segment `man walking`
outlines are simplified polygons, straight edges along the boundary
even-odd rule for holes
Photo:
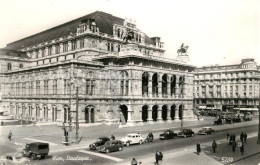
[[[161,152],[157,151],[155,155],[156,163],[156,165],[159,165],[159,161],[162,161],[163,155]]]
[[[244,134],[245,133],[241,132],[240,137],[241,142],[243,142],[244,138]]]
[[[214,140],[212,144],[213,153],[215,153],[216,152],[217,144],[215,140]]]
[[[230,134],[227,130],[226,136],[227,134],[227,142],[229,140]]]
[[[201,151],[201,147],[199,142],[196,146],[197,150],[197,154],[199,155]]]
[[[11,129],[8,135],[9,142],[10,140],[11,142],[12,134]]]
[[[242,141],[242,146],[241,144],[240,149],[241,155],[243,155],[244,151],[244,143]]]
[[[244,143],[248,142],[247,141],[247,134],[248,133],[244,132]]]
[[[233,141],[232,144],[232,151],[235,152],[237,146],[237,142],[235,141]]]

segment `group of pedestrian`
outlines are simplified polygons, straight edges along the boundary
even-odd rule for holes
[[[247,139],[247,133],[245,132],[241,132],[240,137],[241,142],[246,143]]]
[[[240,149],[241,155],[243,155],[245,150],[245,144],[247,140],[247,133],[245,132],[241,132],[240,137],[240,142],[237,142],[236,139],[236,135],[234,134],[230,135],[229,140],[229,145],[231,145],[232,151],[233,152],[237,151],[236,150],[237,146],[241,148]]]
[[[156,160],[155,165],[158,165],[162,162],[163,156],[162,152],[158,151],[156,151],[155,156],[155,162]],[[139,165],[143,164],[141,163],[143,162],[139,161],[139,164],[138,164],[138,160],[137,162],[136,158],[133,158],[131,162],[131,165]]]

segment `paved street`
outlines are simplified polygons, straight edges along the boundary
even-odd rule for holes
[[[60,127],[54,126],[29,126],[12,128],[15,136],[11,142],[4,140],[4,136],[2,133],[1,143],[1,147],[0,151],[2,156],[8,153],[21,151],[22,147],[25,143],[36,141],[45,141],[49,143],[51,149],[49,159],[41,160],[36,160],[31,162],[43,164],[49,164],[55,162],[55,164],[113,164],[130,164],[131,158],[135,157],[143,162],[144,165],[148,162],[153,163],[155,151],[159,150],[164,153],[164,164],[168,163],[167,159],[174,159],[174,162],[179,161],[179,164],[186,164],[184,154],[189,156],[189,158],[195,162],[201,159],[217,164],[222,162],[214,157],[217,155],[210,155],[211,143],[213,139],[219,140],[225,143],[225,139],[226,131],[238,134],[239,135],[241,131],[245,131],[252,136],[256,131],[258,121],[238,123],[232,125],[228,124],[221,126],[212,126],[212,118],[206,118],[205,120],[199,122],[195,121],[184,123],[185,127],[193,128],[194,132],[197,132],[202,126],[211,125],[216,131],[213,135],[203,136],[196,135],[195,137],[189,138],[179,138],[171,140],[162,141],[158,139],[160,133],[165,129],[173,126],[177,131],[180,123],[173,123],[157,125],[153,125],[119,128],[115,125],[109,126],[104,125],[85,127],[81,127],[81,131],[83,132],[84,140],[78,145],[64,146],[60,144],[61,139],[60,134]],[[110,136],[113,132],[117,139],[122,137],[129,132],[139,132],[145,136],[151,129],[154,134],[155,142],[140,145],[136,145],[124,148],[124,151],[120,152],[115,152],[108,154],[104,154],[89,150],[88,145],[96,140],[96,138],[106,135]],[[203,152],[198,158],[198,155],[194,154],[195,150],[195,145],[197,142],[201,142],[203,147]],[[9,132],[8,131],[11,127],[3,127],[1,133]],[[84,160],[72,160],[74,159],[86,159]],[[50,136],[52,132],[55,136]],[[88,132],[90,131],[94,131],[90,134]],[[15,134],[17,130],[19,134]],[[65,160],[69,156],[69,160]],[[222,147],[219,144],[219,149]],[[27,133],[24,133],[26,129]]]

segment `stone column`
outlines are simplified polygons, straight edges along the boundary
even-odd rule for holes
[[[168,75],[167,80],[167,96],[170,97],[171,95],[171,75]]]
[[[45,56],[49,56],[50,55],[48,49],[48,47],[45,47]]]
[[[60,43],[60,53],[63,53],[63,49],[64,45],[63,43]]]
[[[151,99],[152,96],[152,74],[149,73],[148,82],[148,94]]]
[[[176,79],[175,92],[175,97],[179,97],[180,93],[179,86],[179,80],[180,76],[178,75],[176,75]]]
[[[181,105],[176,105],[175,110],[175,116],[174,120],[177,121],[179,121],[179,106]]]
[[[158,106],[157,113],[157,121],[162,121],[162,107],[160,106]]]
[[[167,121],[170,122],[172,121],[171,116],[171,110],[168,106],[167,113]]]
[[[152,108],[148,107],[148,116],[147,120],[148,122],[152,122],[153,121],[152,116]]]
[[[70,41],[68,41],[68,51],[71,51],[72,49],[72,42]]]
[[[160,99],[162,96],[162,75],[158,73],[159,77],[158,75],[158,95]]]

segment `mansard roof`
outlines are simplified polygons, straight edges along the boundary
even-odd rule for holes
[[[71,33],[76,33],[78,25],[80,24],[82,20],[87,19],[95,19],[96,24],[99,28],[100,32],[105,33],[111,35],[113,35],[113,24],[116,24],[123,25],[124,21],[124,19],[117,17],[114,16],[110,14],[99,11],[97,11],[90,14],[84,16],[65,23],[47,30],[41,32],[33,35],[14,42],[7,44],[7,49],[12,49],[17,50],[25,48],[33,45],[38,44],[62,37],[63,37],[70,34]],[[153,40],[147,36],[145,36],[145,43],[151,44],[155,44]]]
[[[7,49],[0,49],[0,57],[3,56],[17,57],[24,58],[29,58],[26,53],[19,51]]]

